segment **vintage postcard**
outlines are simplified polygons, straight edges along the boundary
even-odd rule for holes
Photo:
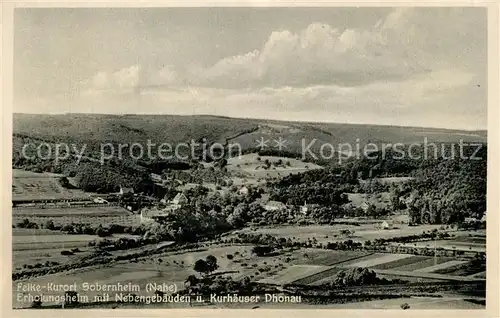
[[[378,309],[383,317],[437,310],[437,316],[498,317],[498,187],[498,121],[498,54],[498,8],[484,4],[417,7],[407,3],[376,6],[319,3],[311,6],[236,3],[220,5],[134,5],[50,3],[11,4],[4,14],[12,28],[4,62],[10,105],[3,108],[8,126],[4,163],[4,214],[10,218],[4,225],[4,262],[8,308],[13,315],[79,315],[81,310],[99,309],[113,316],[138,315],[131,310],[140,308],[143,315],[188,315],[178,310],[192,310],[201,316],[209,309],[248,309],[248,315],[271,315],[268,309],[282,309],[281,315],[312,315],[315,309],[314,315],[360,315]]]

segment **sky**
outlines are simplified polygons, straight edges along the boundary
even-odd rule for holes
[[[58,9],[46,8],[16,9],[14,17],[14,111],[29,113],[179,114],[184,115],[201,114],[285,120],[433,127],[457,129],[487,129],[487,11],[483,8],[330,8],[88,8]]]

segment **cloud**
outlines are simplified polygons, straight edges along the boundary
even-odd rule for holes
[[[114,72],[99,72],[91,78],[86,80],[82,82],[82,86],[84,90],[94,91],[99,90],[112,90],[131,89],[135,87],[139,84],[140,70],[140,65],[133,65],[128,67],[118,70]]]
[[[85,113],[91,105],[104,105],[98,109],[104,112],[137,112],[187,114],[199,113],[225,115],[239,117],[264,117],[277,119],[408,125],[474,129],[486,127],[486,64],[482,56],[484,48],[465,39],[480,39],[474,27],[475,20],[464,14],[462,9],[443,10],[403,8],[396,9],[368,29],[340,29],[324,23],[313,23],[300,31],[278,30],[270,32],[262,47],[242,54],[223,58],[209,66],[195,66],[169,65],[148,71],[136,65],[109,72],[100,72],[85,82],[81,101],[75,102],[75,108]],[[141,86],[141,90],[134,90],[134,86]],[[451,28],[442,28],[446,24]]]
[[[262,47],[245,53],[223,58],[212,65],[202,67],[169,65],[154,71],[145,71],[136,66],[118,71],[112,74],[100,73],[96,75],[93,81],[96,87],[119,88],[138,83],[139,71],[141,76],[141,86],[159,86],[186,85],[234,89],[290,86],[299,87],[318,85],[360,86],[376,82],[404,80],[448,68],[456,68],[460,57],[468,55],[471,50],[467,48],[457,49],[457,43],[467,43],[466,38],[473,38],[474,20],[464,14],[464,9],[446,8],[436,9],[414,8],[396,8],[368,29],[340,29],[324,23],[313,23],[300,31],[278,30],[272,31]],[[443,28],[443,21],[447,21],[449,28]],[[460,60],[461,66],[466,67],[465,63]]]
[[[400,22],[408,17],[407,10],[397,10],[368,30],[349,29],[341,30],[324,23],[312,23],[306,28],[296,33],[286,30],[272,32],[262,48],[240,55],[225,58],[205,70],[201,70],[201,75],[193,79],[193,84],[221,87],[298,86],[324,84],[335,84],[343,86],[355,86],[377,81],[403,79],[416,74],[426,73],[430,70],[422,62],[421,48],[412,45],[411,54],[409,48],[397,49],[409,45],[415,31]],[[405,34],[407,38],[405,43],[401,34]]]

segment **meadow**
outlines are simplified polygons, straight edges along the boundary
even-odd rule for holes
[[[366,222],[360,222],[359,226],[346,224],[330,225],[289,226],[264,227],[256,228],[247,228],[239,231],[244,233],[265,234],[274,235],[272,236],[294,239],[304,241],[315,238],[320,243],[326,243],[336,241],[343,241],[351,238],[353,241],[362,242],[366,240],[373,240],[379,238],[389,238],[401,236],[406,236],[420,234],[424,231],[430,231],[435,229],[439,229],[440,225],[424,225],[413,227],[404,224],[396,229],[381,230],[379,226],[381,219],[372,223]],[[351,235],[343,235],[341,230],[350,230],[355,232]]]
[[[63,175],[45,172],[46,173],[38,173],[17,169],[13,169],[12,176],[12,196],[13,200],[33,200],[44,199],[48,200],[57,199],[88,198],[94,194],[90,193],[87,193],[79,189],[70,189],[62,187],[59,180]]]
[[[291,158],[275,156],[260,156],[256,153],[252,153],[230,158],[227,165],[228,171],[235,172],[243,172],[249,179],[267,179],[288,176],[286,175],[300,173],[311,170],[322,169],[322,167],[318,165]],[[283,163],[277,166],[272,163],[278,162],[278,161]],[[270,162],[270,167],[266,168],[266,161]]]

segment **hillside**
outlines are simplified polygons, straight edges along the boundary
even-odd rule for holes
[[[282,137],[286,142],[283,150],[301,154],[303,140],[306,146],[313,142],[311,149],[316,152],[323,143],[330,143],[335,147],[340,144],[347,143],[351,144],[354,151],[358,143],[361,147],[368,143],[404,143],[423,142],[426,136],[430,142],[486,141],[486,131],[465,131],[425,128],[346,124],[294,122],[283,122],[266,120],[233,118],[214,116],[134,115],[111,115],[77,114],[49,115],[13,114],[13,136],[36,138],[49,141],[87,144],[87,149],[99,150],[99,143],[109,142],[126,144],[139,143],[146,146],[148,140],[155,144],[163,143],[176,144],[204,138],[209,142],[217,142],[224,143],[227,139],[231,143],[239,143],[244,150],[255,149],[261,137],[269,141],[267,145],[272,148],[277,144],[273,141]]]

